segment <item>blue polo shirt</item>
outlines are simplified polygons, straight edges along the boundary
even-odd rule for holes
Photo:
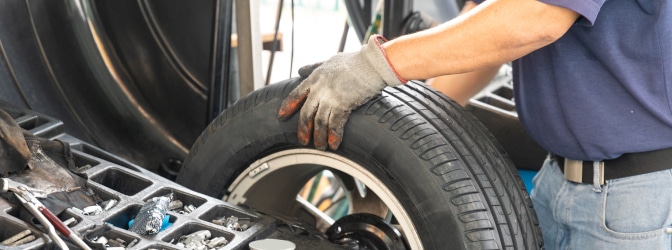
[[[553,153],[573,159],[597,161],[616,158],[622,154],[672,148],[672,5],[666,0],[539,0],[546,3],[570,9],[582,15],[562,38],[513,62],[516,107],[521,121],[528,132],[541,146]]]

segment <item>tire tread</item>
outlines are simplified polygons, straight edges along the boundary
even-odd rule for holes
[[[443,198],[454,214],[456,223],[462,232],[465,249],[540,249],[542,244],[538,222],[523,184],[502,148],[480,122],[451,100],[423,84],[411,82],[404,86],[385,89],[383,95],[375,98],[352,114],[367,119],[397,136],[395,143],[404,145],[426,163],[424,173],[420,173],[440,182],[435,188],[443,194]],[[224,194],[227,185],[235,176],[237,172],[227,171],[216,171],[209,178],[221,182],[204,184],[198,172],[210,171],[213,167],[203,162],[202,149],[210,147],[222,147],[216,143],[236,134],[227,130],[230,125],[258,111],[267,115],[269,106],[274,107],[297,86],[300,81],[290,80],[283,84],[274,84],[256,91],[242,99],[218,116],[202,133],[194,144],[178,177],[178,182],[197,191],[215,196]],[[284,132],[283,137],[286,144],[297,144],[295,126],[294,131]],[[370,157],[385,160],[389,151],[373,151]],[[390,178],[404,178],[390,169],[381,167]],[[446,248],[434,242],[427,245],[428,249]],[[257,154],[269,154],[267,149],[259,149]],[[277,121],[279,127],[291,127]],[[413,193],[406,193],[404,197],[414,197]],[[252,146],[240,145],[245,149]],[[435,232],[439,238],[440,232]]]

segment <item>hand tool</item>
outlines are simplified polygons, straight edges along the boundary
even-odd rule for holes
[[[13,192],[20,201],[36,218],[46,229],[47,232],[51,239],[63,250],[70,250],[66,244],[56,233],[57,230],[66,237],[83,249],[90,250],[91,248],[84,243],[81,238],[64,225],[62,221],[46,208],[36,197],[36,195],[44,194],[39,190],[34,189],[22,184],[14,181],[8,178],[2,178],[2,183],[0,193]]]

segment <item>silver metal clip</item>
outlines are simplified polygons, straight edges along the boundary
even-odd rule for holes
[[[564,175],[567,180],[578,183],[582,183],[583,177],[583,161],[574,160],[565,158],[564,163]],[[605,180],[604,179],[604,162],[599,162],[599,185],[604,185]],[[590,178],[592,179],[592,175]]]

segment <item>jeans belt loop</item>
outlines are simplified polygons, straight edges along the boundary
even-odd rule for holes
[[[583,177],[583,161],[576,160],[565,158],[564,161],[564,175],[567,180],[577,183],[582,183]],[[604,163],[602,160],[599,164],[599,185],[604,185]]]

